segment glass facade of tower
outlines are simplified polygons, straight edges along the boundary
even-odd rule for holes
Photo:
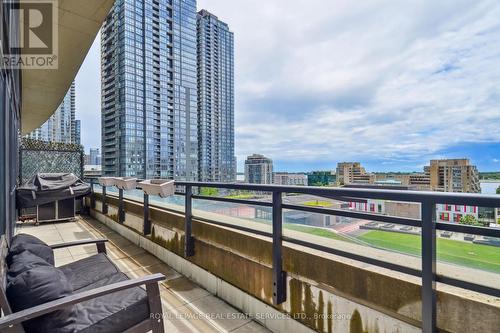
[[[234,36],[227,24],[221,21],[214,15],[205,10],[198,12],[197,28],[198,32],[198,83],[199,143],[199,177],[201,181],[211,181],[234,182],[236,178],[236,160],[234,156]]]
[[[75,136],[74,143],[79,144],[80,146],[81,142],[81,121],[79,120],[75,120]]]
[[[73,82],[71,86],[60,105],[54,113],[44,124],[27,135],[27,137],[34,139],[52,142],[75,143],[80,144],[80,140],[77,126],[79,126],[75,118],[75,112],[76,108],[75,103],[75,83]]]
[[[196,52],[196,0],[117,0],[102,28],[101,41],[102,97],[102,162],[104,175],[129,176],[144,178],[170,178],[190,180],[197,180],[197,121]]]
[[[198,180],[198,136],[197,99],[197,52],[196,29],[196,0],[173,0],[173,12],[174,20],[173,31],[174,43],[174,119],[176,119],[174,137],[176,165],[175,163],[176,178],[192,180]]]

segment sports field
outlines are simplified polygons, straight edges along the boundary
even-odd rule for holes
[[[437,241],[437,259],[468,267],[482,269],[498,273],[500,273],[500,247],[478,244],[474,244],[469,242],[438,238]],[[421,251],[421,240],[420,236],[392,232],[380,231],[370,231],[358,237],[358,239],[377,247],[388,249],[410,254],[420,255]]]
[[[332,203],[327,201],[322,201],[314,200],[312,201],[308,201],[303,203],[303,205],[307,206],[318,207],[330,207],[334,205]]]
[[[334,232],[323,228],[318,228],[300,225],[298,224],[288,223],[284,223],[283,225],[284,229],[286,229],[303,232],[306,233],[327,238],[339,240],[350,242],[353,242],[350,239]]]

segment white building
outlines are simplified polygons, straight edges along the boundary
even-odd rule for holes
[[[445,222],[458,223],[463,216],[467,215],[471,215],[475,217],[475,219],[481,222],[492,223],[496,223],[498,217],[498,213],[497,209],[491,208],[480,207],[467,205],[436,204],[436,222]]]
[[[353,201],[349,202],[349,209],[364,212],[376,213],[381,214],[386,214],[385,205],[385,201],[383,200],[376,200],[368,199],[363,201],[357,202]]]
[[[461,217],[465,215],[473,215],[477,220],[478,216],[478,207],[474,206],[455,205],[445,204],[436,204],[436,218],[437,222],[453,222],[458,223]]]
[[[273,183],[277,185],[303,186],[307,186],[308,182],[308,180],[307,175],[298,173],[277,172],[273,174]]]

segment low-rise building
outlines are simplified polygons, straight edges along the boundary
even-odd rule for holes
[[[336,176],[335,172],[331,171],[314,171],[307,174],[307,185],[310,186],[331,186],[335,185],[336,181]]]
[[[408,184],[414,186],[419,190],[427,191],[430,190],[430,178],[429,173],[425,172],[423,173],[413,173],[409,175],[409,180]]]
[[[479,216],[478,207],[476,206],[452,205],[448,204],[436,204],[436,218],[437,222],[454,222],[458,223],[463,216],[468,215],[473,215],[477,220]]]
[[[385,201],[381,200],[376,200],[366,199],[368,200],[350,201],[349,204],[349,209],[364,212],[376,213],[381,214],[385,214]]]
[[[421,211],[420,204],[416,203],[404,202],[385,200],[372,200],[370,199],[354,202],[353,201],[349,202],[349,209],[363,212],[379,214],[397,217],[400,217],[416,219],[420,219],[421,215]]]
[[[102,172],[101,165],[84,165],[84,178],[90,179],[91,178],[98,178],[102,176]]]
[[[461,218],[467,215],[471,215],[479,222],[486,224],[492,223],[496,223],[498,219],[498,210],[494,208],[481,207],[473,206],[462,205],[440,204],[436,204],[436,222],[442,222],[459,223]]]
[[[292,210],[283,210],[283,222],[286,224],[290,224],[319,227],[327,227],[351,222],[351,218],[336,215],[332,215]],[[283,204],[302,205],[312,207],[317,207],[340,210],[349,208],[347,202],[338,200],[323,198],[311,195],[297,194],[299,195],[287,195],[283,197]],[[255,206],[255,218],[262,220],[272,221],[272,208],[263,206]]]
[[[427,169],[429,174],[431,190],[443,192],[457,192],[480,193],[479,173],[475,165],[470,164],[469,159],[443,159],[441,160],[431,160],[430,165]]]
[[[421,215],[421,207],[419,203],[405,202],[389,200],[358,199],[358,200],[349,202],[349,209],[359,211],[384,215],[417,219],[420,219]],[[382,184],[364,185],[356,184],[348,185],[345,187],[354,188],[379,189],[404,190],[406,191],[411,190],[416,190],[416,186],[409,186],[401,185],[400,182],[385,182]]]
[[[421,213],[421,209],[420,204],[416,203],[403,202],[383,200],[373,200],[369,199],[367,200],[353,201],[349,202],[349,208],[353,210],[364,212],[381,214],[384,215],[420,219]],[[480,222],[487,223],[494,223],[497,218],[496,210],[473,206],[442,204],[438,204],[436,207],[436,222],[459,223],[461,218],[466,215],[470,215]]]
[[[342,162],[337,164],[336,173],[336,181],[337,185],[360,184],[372,184],[375,179],[375,175],[366,172],[365,168],[361,166],[360,162]]]
[[[430,190],[430,180],[428,172],[420,173],[400,173],[389,172],[385,173],[376,173],[375,176],[374,184],[383,185],[393,185],[410,186],[414,189],[419,190]]]
[[[273,183],[277,185],[301,186],[307,186],[308,182],[308,178],[306,174],[299,173],[277,172],[273,174]]]
[[[338,163],[336,172],[338,185],[361,184],[395,185],[410,186],[418,190],[429,190],[443,192],[456,192],[481,193],[479,178],[479,173],[475,165],[472,165],[468,159],[442,159],[440,160],[431,160],[429,165],[424,167],[424,173],[369,173],[361,166],[359,162],[348,162]]]

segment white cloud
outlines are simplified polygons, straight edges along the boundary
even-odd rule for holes
[[[260,4],[247,0],[198,0],[199,7],[210,10],[227,22],[235,33],[236,49],[236,144],[239,161],[252,152],[265,153],[278,160],[343,160],[351,158],[419,160],[462,142],[500,141],[500,65],[500,24],[500,4],[496,1],[387,1],[275,0]]]

